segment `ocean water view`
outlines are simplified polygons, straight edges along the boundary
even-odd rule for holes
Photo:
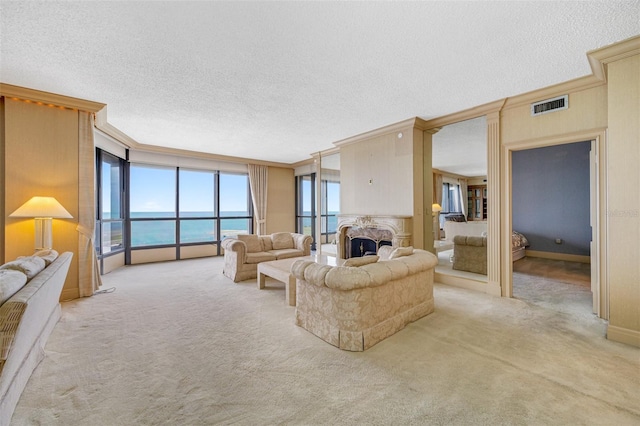
[[[252,219],[246,216],[250,214],[246,211],[227,211],[220,214],[220,238],[217,238],[217,219],[212,219],[214,212],[180,212],[180,218],[185,220],[180,220],[180,240],[181,244],[204,242],[212,242],[239,234],[250,232]],[[131,247],[137,247],[176,244],[176,228],[177,224],[175,212],[131,212]],[[327,227],[322,227],[323,232],[335,232],[337,225],[337,212],[330,212]],[[311,217],[302,218],[303,233],[311,235]],[[114,235],[112,233],[111,237],[113,242]],[[304,213],[310,215],[310,211]]]
[[[176,214],[172,212],[131,212],[131,246],[136,247],[171,244],[176,244]],[[188,219],[180,221],[180,243],[212,242],[217,241],[217,219],[210,219],[214,216],[214,212],[180,212],[180,219]],[[220,213],[220,234],[222,239],[232,235],[249,232],[252,219],[247,217],[249,213],[245,211],[229,211]],[[162,218],[172,218],[166,220]],[[245,216],[244,218],[237,216]]]

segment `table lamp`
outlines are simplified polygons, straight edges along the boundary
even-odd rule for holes
[[[8,216],[11,217],[27,217],[35,219],[35,250],[52,249],[52,218],[72,218],[71,214],[53,197],[34,196],[15,211]]]

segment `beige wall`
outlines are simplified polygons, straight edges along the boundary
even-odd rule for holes
[[[267,218],[267,233],[280,232],[295,232],[295,182],[294,169],[275,167],[269,167],[268,171]]]
[[[341,214],[351,215],[402,216],[413,217],[412,234],[412,246],[419,248],[433,249],[432,220],[431,212],[432,188],[431,150],[432,132],[424,132],[421,119],[410,120],[336,143],[340,147],[341,177],[340,198]]]
[[[608,63],[608,106],[609,118],[607,160],[608,166],[608,183],[607,187],[608,201],[606,220],[609,236],[608,252],[610,296],[610,312],[608,332],[608,338],[640,346],[640,241],[640,169],[638,165],[640,161],[640,54],[635,56]]]
[[[69,211],[73,219],[53,219],[53,248],[60,252],[71,251],[75,255],[60,299],[78,298],[78,269],[77,258],[78,234],[76,230],[78,213],[78,111],[5,98],[4,119],[5,127],[4,150],[4,179],[6,183],[3,187],[4,210],[3,214],[5,238],[4,243],[4,261],[10,261],[18,256],[32,254],[34,250],[34,223],[33,219],[9,218],[10,214],[33,196],[53,196]]]
[[[355,142],[340,147],[341,169],[341,214],[372,215],[392,215],[409,216],[413,215],[413,175],[414,171],[412,129],[404,130],[402,139],[398,139],[396,131]]]
[[[511,106],[507,103],[501,117],[501,140],[503,144],[512,144],[519,141],[544,140],[558,137],[558,135],[570,135],[576,132],[582,132],[586,130],[603,128],[607,126],[607,88],[605,84],[595,87],[569,93],[569,109],[532,117],[530,113],[530,102],[522,103]],[[560,91],[557,95],[568,94]]]

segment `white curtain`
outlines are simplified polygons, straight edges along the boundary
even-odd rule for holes
[[[268,166],[249,164],[248,167],[251,194],[257,225],[257,235],[266,235],[267,231],[266,226],[267,202],[267,192],[268,170]]]
[[[468,217],[467,216],[468,193],[467,195],[468,189],[467,180],[465,179],[459,179],[460,201],[462,214],[466,217]]]
[[[80,297],[92,296],[98,288],[102,285],[94,243],[95,225],[95,185],[96,179],[95,172],[95,150],[93,133],[94,129],[94,115],[80,110],[79,115],[79,213],[77,230],[79,234],[78,246],[79,292]]]

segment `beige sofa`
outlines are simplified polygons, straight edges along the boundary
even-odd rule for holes
[[[296,303],[296,324],[338,348],[351,351],[363,351],[405,327],[405,325],[429,314],[434,311],[433,286],[434,269],[438,261],[433,253],[409,247],[394,249],[388,246],[382,246],[377,255],[349,259],[341,266],[329,266],[302,259],[293,263],[291,271],[296,277],[297,290]]]
[[[23,390],[33,371],[44,357],[44,347],[50,334],[61,315],[61,310],[59,300],[73,254],[69,251],[59,255],[54,250],[40,252],[35,255],[19,259],[0,266],[0,426],[9,425],[14,410]]]
[[[470,236],[456,235],[454,238],[454,249],[452,269],[457,270],[471,272],[479,274],[487,275],[487,238],[479,236]]]
[[[257,265],[262,262],[310,255],[312,236],[288,232],[279,232],[268,235],[260,236],[253,234],[241,234],[234,238],[228,238],[222,241],[222,247],[224,251],[224,265],[223,274],[235,282],[241,281],[257,277]]]

